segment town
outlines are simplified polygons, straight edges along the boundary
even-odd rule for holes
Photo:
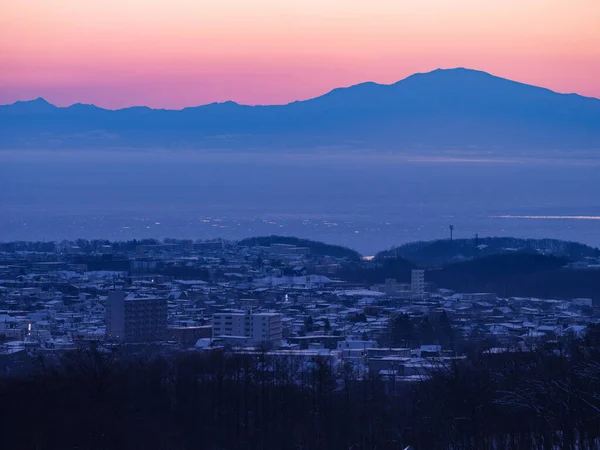
[[[565,336],[582,337],[590,324],[600,323],[600,311],[592,298],[557,299],[504,296],[496,292],[457,292],[427,281],[432,269],[410,268],[405,279],[386,278],[376,282],[358,282],[348,267],[358,267],[367,272],[378,264],[376,258],[364,258],[348,249],[307,241],[291,244],[289,239],[258,238],[238,242],[155,240],[114,243],[95,241],[48,243],[5,245],[0,256],[0,369],[6,374],[28,369],[40,354],[50,356],[76,349],[91,342],[119,347],[133,354],[207,352],[223,348],[244,354],[261,353],[307,361],[317,358],[364,373],[393,377],[397,381],[418,381],[447,366],[448,361],[462,357],[475,343],[488,352],[523,351],[541,341],[551,341]],[[588,257],[585,270],[596,270],[598,259],[590,266]]]

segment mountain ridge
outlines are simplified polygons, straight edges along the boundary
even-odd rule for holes
[[[366,81],[347,86],[342,86],[333,88],[323,94],[305,99],[301,99],[282,104],[245,104],[232,100],[228,100],[217,102],[213,102],[179,108],[155,108],[145,105],[134,105],[121,108],[110,109],[93,104],[78,102],[65,106],[58,106],[47,100],[43,97],[39,97],[29,100],[18,100],[14,102],[6,104],[0,104],[0,108],[11,106],[18,104],[33,104],[37,102],[44,103],[59,109],[64,109],[79,105],[88,106],[92,106],[98,109],[106,111],[119,111],[137,108],[143,108],[155,111],[181,111],[209,106],[226,105],[230,105],[252,107],[275,107],[288,106],[297,103],[301,103],[325,97],[335,92],[358,88],[362,86],[391,87],[423,75],[433,75],[437,73],[462,72],[468,72],[486,75],[497,80],[503,80],[518,85],[530,87],[561,96],[575,96],[581,98],[594,100],[600,102],[600,98],[596,97],[583,95],[576,92],[561,92],[555,91],[549,88],[538,86],[501,77],[492,74],[484,71],[462,67],[457,67],[448,69],[438,68],[428,72],[417,72],[392,83],[380,83],[373,81]]]
[[[0,148],[78,148],[99,147],[190,149],[315,149],[334,146],[339,148],[396,151],[411,149],[475,149],[500,151],[531,150],[600,150],[600,99],[573,94],[565,94],[495,76],[486,72],[463,68],[454,68],[414,74],[391,84],[369,82],[333,89],[323,95],[282,105],[243,105],[233,101],[219,102],[173,110],[136,106],[114,110],[78,103],[65,107],[58,107],[41,98],[0,106]]]

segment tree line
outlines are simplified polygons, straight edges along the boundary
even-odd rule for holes
[[[527,297],[571,299],[581,297],[587,297],[600,301],[600,278],[598,269],[583,270],[573,269],[565,267],[568,261],[559,257],[528,252],[515,252],[488,256],[477,259],[446,264],[437,269],[431,269],[426,271],[426,280],[435,287],[447,288],[459,292],[492,292],[501,297]],[[382,257],[370,262],[360,262],[346,265],[336,274],[344,281],[359,283],[383,283],[386,278],[394,278],[401,282],[410,282],[411,270],[417,267],[413,263],[400,257]]]
[[[374,375],[347,364],[337,365],[326,359],[303,360],[272,356],[268,353],[241,354],[223,350],[139,359],[121,357],[118,351],[94,346],[67,353],[55,364],[40,359],[39,369],[30,375],[0,379],[0,397],[7,413],[1,422],[3,445],[12,449],[223,449],[401,449],[411,444],[416,450],[458,449],[497,450],[597,449],[600,441],[600,333],[596,327],[584,339],[545,343],[532,351],[496,354],[473,351],[467,358],[449,363],[446,371],[432,373],[429,379],[414,383]]]

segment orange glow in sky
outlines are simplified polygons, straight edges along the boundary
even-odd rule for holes
[[[391,83],[419,71],[461,66],[487,71],[496,75],[565,92],[600,97],[600,0],[188,0],[1,0],[0,5],[0,104],[42,96],[59,106],[79,102],[114,108],[136,105],[175,108],[227,100],[251,104],[282,103],[317,96],[333,88],[368,81]]]

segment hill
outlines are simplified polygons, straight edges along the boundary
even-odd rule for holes
[[[309,248],[312,255],[323,256],[329,256],[341,258],[347,258],[351,260],[358,260],[362,257],[359,253],[351,249],[344,247],[306,239],[302,239],[295,237],[278,236],[272,235],[273,236],[256,237],[244,239],[238,242],[238,245],[250,247],[261,246],[269,246],[273,244],[282,244],[293,245],[299,247],[305,247]]]
[[[566,263],[566,259],[548,255],[519,252],[511,254],[498,254],[476,260],[450,264],[440,269],[427,271],[426,279],[438,286],[452,289],[458,292],[492,292],[503,297],[527,297],[565,299],[584,297],[600,300],[600,273],[596,270],[572,270],[564,267]]]
[[[546,89],[515,82],[478,71],[458,68],[413,75],[394,84],[365,83],[332,91],[314,99],[275,106],[245,106],[233,102],[217,103],[178,110],[156,110],[144,107],[134,107],[114,111],[81,104],[58,108],[42,99],[0,106],[0,149],[47,148],[144,148],[212,150],[227,149],[294,151],[300,149],[418,150],[422,152],[434,150],[468,150],[487,154],[491,152],[567,150],[600,150],[600,100],[572,94],[559,94]]]
[[[507,253],[500,253],[465,261],[445,263],[442,267],[427,270],[425,275],[427,283],[433,283],[434,288],[446,288],[462,293],[491,292],[503,297],[524,297],[566,299],[585,297],[600,301],[600,270],[576,270],[565,267],[568,262],[566,258],[526,251],[518,251]],[[337,275],[341,279],[349,282],[372,283],[383,283],[386,278],[394,278],[401,282],[410,283],[410,271],[417,266],[401,257],[388,256],[384,258],[377,258],[373,261],[346,265]]]
[[[486,238],[425,241],[409,243],[377,254],[376,258],[392,258],[401,257],[423,267],[433,267],[448,263],[488,257],[493,255],[520,252],[530,252],[551,255],[573,261],[578,261],[588,258],[600,258],[600,249],[591,247],[584,244],[551,239],[521,239],[509,237],[484,237]]]

